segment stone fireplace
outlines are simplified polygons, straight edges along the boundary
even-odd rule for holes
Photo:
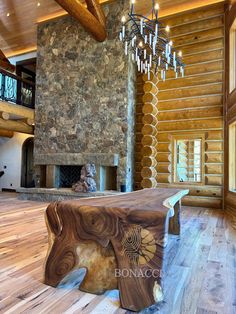
[[[81,27],[77,21],[68,16],[59,18],[55,20],[40,24],[38,28],[37,86],[36,97],[35,148],[34,153],[37,172],[37,187],[45,176],[46,187],[58,187],[58,171],[66,168],[59,168],[66,166],[80,167],[87,163],[95,163],[97,171],[97,188],[101,190],[114,188],[119,191],[121,186],[125,186],[127,191],[131,191],[133,187],[134,127],[135,83],[136,75],[134,63],[125,57],[122,46],[118,39],[119,26],[122,15],[129,9],[129,0],[120,0],[103,6],[107,19],[108,39],[102,43],[97,42]]]

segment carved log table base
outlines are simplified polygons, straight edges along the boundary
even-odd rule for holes
[[[79,289],[86,292],[100,294],[112,289],[119,289],[120,293],[121,306],[132,311],[139,311],[155,303],[163,300],[164,287],[163,282],[168,261],[168,251],[171,245],[169,234],[180,235],[180,228],[179,215],[181,198],[188,194],[189,190],[165,189],[147,189],[115,196],[84,199],[73,201],[57,202],[50,204],[46,211],[46,220],[49,236],[49,246],[45,269],[45,283],[55,287],[71,272],[82,268],[86,268],[86,275]]]

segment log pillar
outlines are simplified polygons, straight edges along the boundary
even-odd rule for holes
[[[142,110],[144,115],[142,120],[143,124],[142,133],[142,163],[141,161],[142,168],[141,172],[142,180],[141,184],[142,188],[153,188],[157,187],[157,179],[156,181],[157,174],[156,167],[157,163],[156,159],[157,151],[156,152],[157,138],[156,140],[158,119],[157,117],[158,113],[157,106],[158,100],[157,98],[158,90],[157,86],[158,80],[154,72],[151,72],[150,81],[147,75],[143,75],[144,86],[143,88],[144,92],[143,99],[143,108]]]

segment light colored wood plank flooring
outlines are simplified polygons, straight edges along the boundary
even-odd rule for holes
[[[127,312],[119,308],[118,295],[114,293],[98,296],[84,293],[77,290],[56,289],[43,285],[43,265],[47,248],[47,234],[43,214],[47,204],[28,201],[17,200],[14,194],[0,193],[0,313],[44,313],[57,314],[64,313],[109,314],[113,313],[120,314]],[[236,230],[232,229],[222,211],[191,208],[183,208],[181,217],[182,225],[182,233],[177,254],[173,254],[172,263],[166,283],[166,295],[163,303],[142,312],[145,313],[178,314],[214,314],[218,313],[227,314],[236,313]]]

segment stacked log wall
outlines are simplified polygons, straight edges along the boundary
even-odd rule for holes
[[[155,178],[159,187],[190,187],[190,194],[184,200],[184,205],[199,206],[214,208],[222,208],[223,188],[223,170],[224,166],[223,145],[224,136],[223,132],[224,54],[224,4],[218,4],[173,16],[164,18],[162,22],[171,27],[171,37],[177,50],[182,50],[186,66],[184,78],[175,79],[175,73],[169,71],[165,82],[156,83],[159,90],[158,95],[158,102],[156,109],[158,119],[156,139],[156,170],[157,174]],[[203,180],[202,184],[175,184],[174,181],[172,160],[173,156],[172,147],[172,137],[175,133],[188,136],[189,133],[198,134],[204,134],[204,139]],[[145,93],[144,89],[145,77],[139,74],[137,82],[136,138],[135,157],[135,189],[142,189],[142,170],[143,148],[142,141],[143,137],[144,117],[143,107],[145,103],[144,98]],[[157,79],[151,79],[152,83]]]

